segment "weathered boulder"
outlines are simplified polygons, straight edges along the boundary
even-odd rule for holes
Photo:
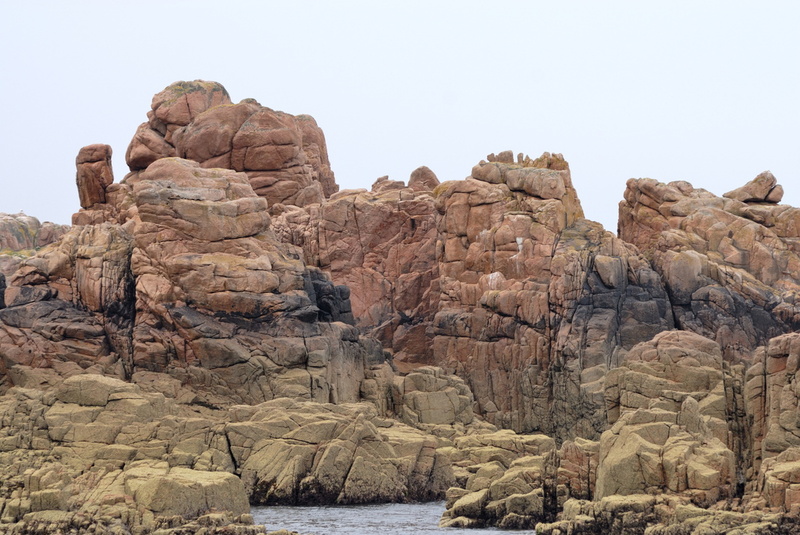
[[[250,509],[242,480],[230,473],[218,471],[214,472],[148,464],[143,466],[135,464],[125,471],[123,477],[126,493],[133,496],[134,502],[158,515],[167,516],[177,515],[187,519],[195,518],[206,512],[217,511],[228,511],[235,515],[248,514]]]
[[[113,173],[111,163],[112,150],[110,146],[102,144],[97,144],[84,147],[80,150],[76,159],[77,174],[76,178],[81,208],[90,208],[97,204],[106,202],[106,189],[113,181]]]
[[[406,375],[395,377],[393,388],[393,397],[399,407],[396,411],[399,418],[406,424],[423,429],[431,429],[428,427],[461,425],[463,430],[463,426],[472,423],[474,416],[472,408],[474,399],[472,393],[463,381],[458,377],[447,375],[440,368],[430,367],[421,367]]]
[[[765,171],[743,186],[724,194],[723,197],[742,202],[765,202],[778,204],[781,200],[783,195],[783,188],[777,183],[777,179],[769,171]]]
[[[281,203],[302,206],[320,201],[338,190],[331,170],[323,133],[309,115],[294,116],[264,107],[251,98],[233,105],[226,90],[214,81],[175,82],[153,98],[148,122],[140,126],[127,151],[126,159],[131,171],[143,170],[160,158],[176,156],[193,160],[208,168],[217,167],[245,172],[257,194],[267,199],[270,205]]]
[[[379,418],[372,404],[344,405],[323,405],[282,399],[251,407],[236,407],[232,409],[233,421],[225,427],[234,461],[240,471],[252,503],[317,504],[325,503],[338,504],[428,500],[440,498],[452,483],[449,459],[437,450],[437,440],[432,436],[392,421]]]
[[[447,491],[446,510],[440,522],[441,527],[481,527],[494,525],[509,529],[521,529],[530,528],[540,521],[554,519],[556,511],[555,497],[556,485],[554,476],[557,463],[555,444],[552,438],[541,435],[517,435],[510,430],[487,434],[478,434],[457,438],[452,449],[447,448],[455,466],[459,485]]]

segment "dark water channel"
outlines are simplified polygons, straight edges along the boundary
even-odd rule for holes
[[[470,529],[438,528],[438,522],[445,509],[443,501],[418,504],[390,504],[355,506],[330,506],[308,507],[270,506],[251,507],[256,524],[265,524],[268,531],[282,529],[293,530],[305,535],[368,535],[372,534],[391,535],[409,534],[426,535],[458,535],[533,534],[534,530],[526,531],[509,531],[492,528],[484,529]]]

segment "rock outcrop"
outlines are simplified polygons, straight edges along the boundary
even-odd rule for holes
[[[76,180],[80,201],[81,208],[92,208],[95,204],[106,203],[106,189],[113,181],[113,173],[111,163],[112,150],[110,146],[102,144],[97,144],[84,147],[80,150],[76,160],[77,171]]]
[[[620,203],[619,237],[639,247],[651,261],[666,285],[678,329],[696,332],[719,342],[727,360],[748,359],[751,351],[774,337],[800,328],[800,311],[797,306],[800,276],[800,209],[778,204],[782,190],[767,171],[743,187],[719,197],[684,182],[660,183],[651,179],[628,180],[624,201]]]
[[[70,228],[66,225],[59,225],[49,222],[41,223],[37,218],[23,214],[0,214],[0,275],[10,276],[16,271],[23,259],[32,255],[37,250],[57,241]]]
[[[477,164],[467,179],[441,182],[429,168],[419,167],[406,183],[382,177],[368,190],[337,191],[322,132],[311,117],[274,111],[249,98],[236,104],[217,82],[174,83],[157,95],[125,154],[131,173],[114,184],[108,145],[85,146],[76,159],[80,207],[70,230],[21,215],[0,218],[0,531],[17,534],[57,532],[179,535],[194,532],[257,535],[248,504],[346,504],[447,498],[443,525],[537,529],[539,533],[675,535],[717,533],[795,533],[800,519],[799,367],[800,209],[780,205],[783,189],[768,171],[720,198],[683,182],[629,180],[620,212],[619,237],[584,218],[567,162],[557,153],[535,159],[505,151]]]
[[[0,468],[4,483],[0,507],[0,526],[41,521],[46,510],[69,526],[84,530],[91,522],[110,532],[115,526],[143,534],[192,521],[203,523],[203,517],[216,512],[229,512],[227,522],[242,525],[225,533],[247,533],[249,503],[354,503],[438,499],[453,482],[449,459],[438,447],[437,438],[395,421],[380,417],[373,404],[331,405],[282,399],[251,406],[235,406],[219,411],[147,391],[138,385],[101,375],[78,372],[62,381],[54,371],[17,366],[14,375],[23,387],[14,387],[0,401]]]
[[[329,274],[335,283],[349,286],[353,313],[361,329],[374,335],[393,353],[395,365],[404,371],[434,362],[431,326],[439,297],[435,282],[439,276],[436,258],[437,229],[435,201],[430,187],[438,183],[432,172],[419,169],[413,174],[408,188],[401,182],[382,180],[376,182],[371,190],[346,190],[335,194],[323,204],[301,207],[286,205],[273,207],[274,211],[282,211],[274,220],[275,231],[282,240],[302,248],[305,261]]]
[[[365,371],[384,362],[379,344],[361,340],[353,327],[346,289],[334,287],[320,272],[305,267],[292,250],[279,243],[270,232],[265,200],[255,195],[245,174],[199,167],[196,162],[168,157],[153,163],[147,170],[131,175],[116,191],[121,206],[117,221],[76,227],[55,247],[28,261],[9,279],[0,337],[6,356],[2,373],[15,364],[52,366],[54,361],[71,361],[84,368],[97,364],[120,377],[133,378],[140,371],[169,372],[184,384],[194,384],[200,403],[220,404],[235,402],[256,403],[288,394],[326,402],[357,401]]]
[[[444,183],[437,188],[437,207],[440,213],[438,246],[440,303],[434,322],[434,351],[436,363],[466,379],[478,400],[479,412],[496,425],[522,431],[542,431],[564,440],[578,436],[597,437],[605,425],[601,383],[605,371],[616,366],[621,352],[672,326],[668,300],[658,276],[634,248],[604,231],[598,224],[584,220],[565,160],[559,155],[546,154],[534,161],[520,156],[519,163],[492,161],[479,164],[466,181]]]
[[[143,170],[159,158],[176,156],[193,160],[207,168],[218,167],[246,173],[254,190],[273,204],[285,202],[301,206],[320,201],[338,190],[329,162],[324,136],[312,117],[306,115],[294,116],[264,107],[251,98],[233,105],[226,90],[215,82],[176,82],[154,96],[147,123],[141,125],[127,150],[126,160],[132,171]]]

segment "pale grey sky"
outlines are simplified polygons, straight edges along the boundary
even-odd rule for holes
[[[487,153],[510,149],[536,156],[545,151],[562,152],[571,165],[573,179],[587,216],[616,231],[617,206],[629,177],[651,177],[665,182],[682,179],[721,195],[769,168],[786,190],[784,202],[800,207],[800,3],[795,1],[547,2],[403,1],[319,2],[169,1],[0,1],[0,97],[5,125],[0,136],[0,212],[22,212],[64,224],[79,207],[74,181],[74,159],[80,147],[96,142],[113,146],[116,181],[125,176],[124,152],[137,126],[143,121],[153,95],[174,81],[200,79],[222,82],[235,102],[250,97],[271,108],[314,116],[326,134],[331,162],[340,187],[368,187],[380,175],[406,180],[413,169],[426,164],[443,180],[464,178]]]

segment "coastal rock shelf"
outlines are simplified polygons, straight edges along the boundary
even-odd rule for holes
[[[780,204],[784,190],[769,171],[720,197],[682,182],[630,179],[624,191],[617,236],[585,218],[566,160],[559,154],[490,154],[462,180],[443,180],[423,165],[404,182],[381,177],[368,189],[338,191],[322,131],[311,116],[274,111],[249,98],[235,104],[218,82],[176,82],[158,93],[126,152],[129,174],[115,183],[109,145],[84,146],[75,160],[81,208],[68,228],[23,215],[0,215],[0,533],[266,534],[250,515],[250,504],[318,505],[446,500],[442,526],[534,529],[547,534],[636,534],[797,533],[800,527],[800,209]]]

